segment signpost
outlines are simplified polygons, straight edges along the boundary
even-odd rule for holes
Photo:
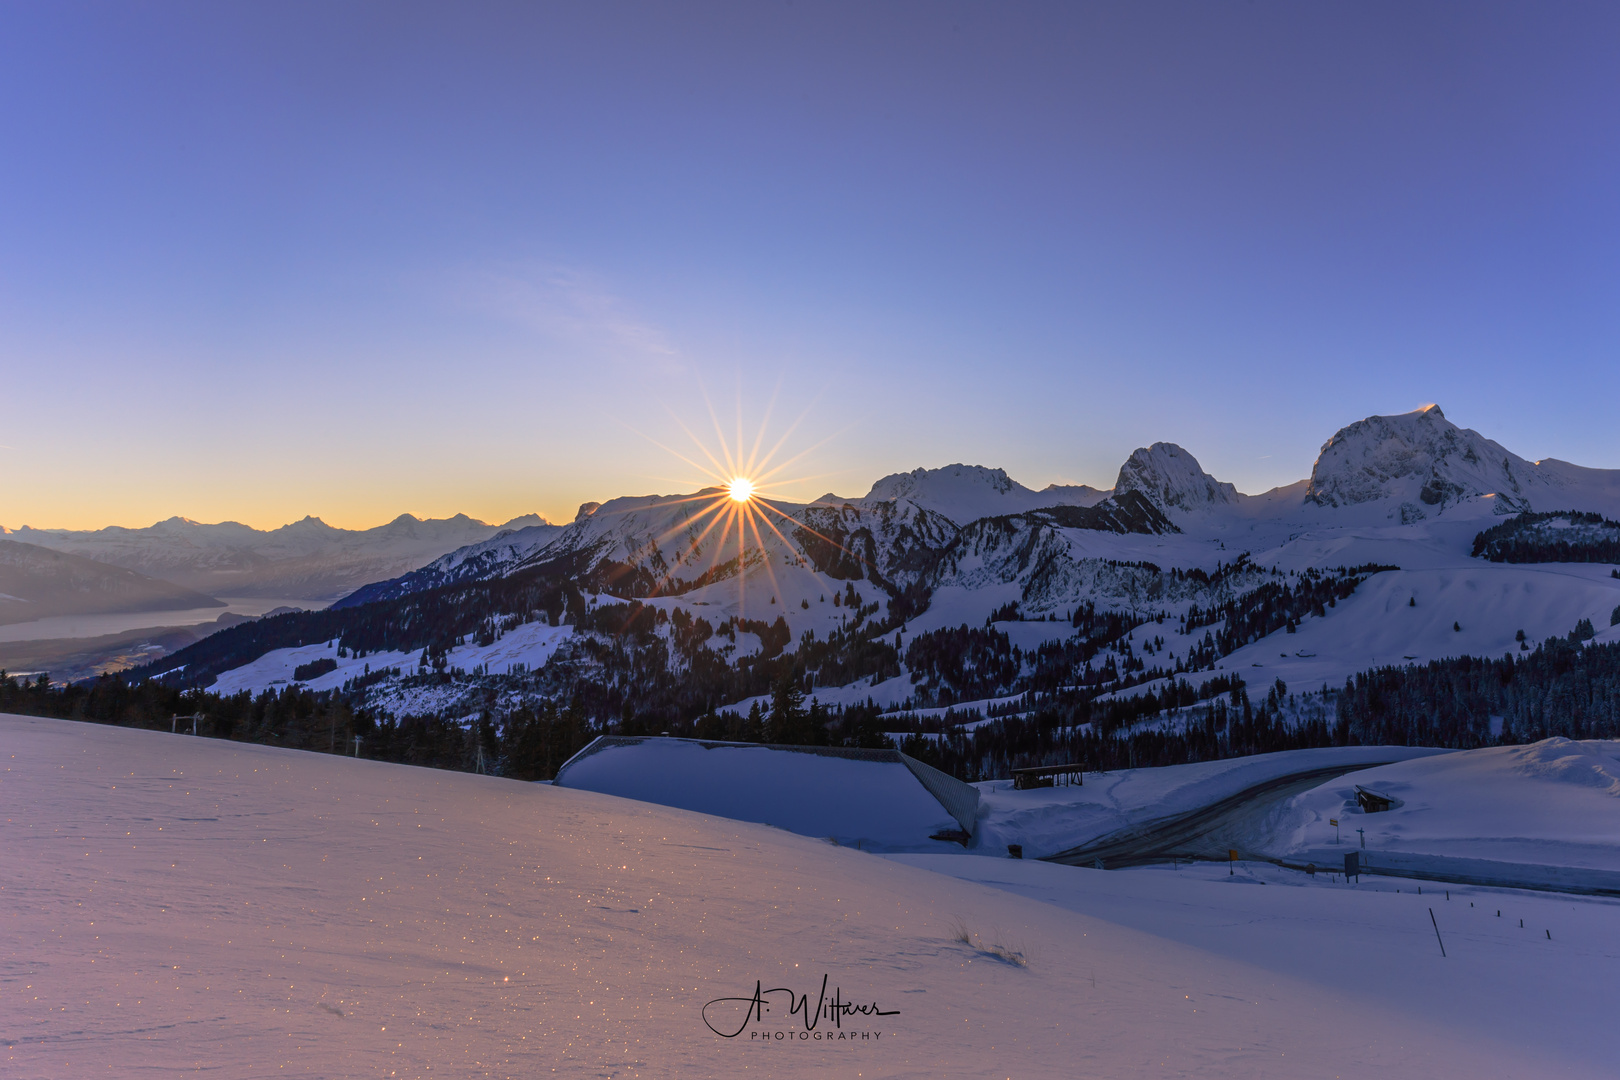
[[[1335,843],[1336,845],[1340,843],[1339,825],[1340,824],[1338,819],[1330,819],[1330,824],[1335,827]]]

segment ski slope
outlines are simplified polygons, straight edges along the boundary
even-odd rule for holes
[[[1454,960],[1430,951],[1423,911],[1394,893],[1361,892],[1349,906],[1326,892],[1147,878],[954,855],[942,867],[997,879],[986,885],[763,827],[586,792],[158,733],[0,716],[0,826],[7,858],[0,870],[0,1016],[6,1018],[0,1072],[16,1078],[110,1075],[413,1077],[1062,1076],[1248,1078],[1323,1076],[1593,1077],[1608,1075],[1620,1046],[1608,1017],[1618,936],[1613,906],[1573,904],[1540,917],[1555,937],[1543,947],[1461,931]],[[785,1009],[785,994],[736,1038],[721,1037],[703,1019],[732,1028],[757,982],[817,999],[824,975],[845,1001],[878,1006],[886,1016],[819,1013],[815,1032]],[[1017,893],[1031,870],[1049,874],[1058,903]],[[1120,881],[1143,882],[1127,903],[1108,900]],[[1344,969],[1345,956],[1377,964],[1377,978]]]

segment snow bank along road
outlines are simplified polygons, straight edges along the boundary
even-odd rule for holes
[[[1119,828],[1041,858],[1070,865],[1120,869],[1182,858],[1225,860],[1230,852],[1304,871],[1309,864],[1330,872],[1341,866],[1346,852],[1358,851],[1363,873],[1422,880],[1620,897],[1620,859],[1615,846],[1620,790],[1620,742],[1553,739],[1534,744],[1414,755],[1414,748],[1354,748],[1357,760],[1373,754],[1407,758],[1402,762],[1353,761],[1349,754],[1328,765],[1322,751],[1286,752],[1248,759],[1165,803],[1172,811]],[[1354,802],[1360,785],[1396,798],[1388,812],[1367,815]],[[1219,782],[1246,779],[1249,785],[1228,795]],[[1201,793],[1200,804],[1186,810],[1189,797]],[[1172,774],[1190,767],[1173,766],[1161,771]]]
[[[1440,958],[1423,900],[1388,892],[1244,887],[1151,869],[1117,874],[965,856],[909,856],[993,881],[975,882],[759,826],[586,792],[158,733],[17,717],[0,718],[0,1075],[14,1078],[207,1072],[222,1077],[533,1076],[1276,1077],[1353,1076],[1566,1077],[1611,1075],[1620,1047],[1611,1015],[1620,926],[1615,905],[1567,898],[1530,909],[1524,932],[1478,907],[1478,928],[1441,908],[1451,958]],[[829,995],[884,1015],[817,1008],[824,975]],[[773,987],[808,995],[814,1032]],[[759,1013],[743,1009],[762,987]]]
[[[1224,825],[1256,816],[1268,806],[1319,786],[1325,780],[1388,762],[1372,762],[1365,765],[1338,764],[1285,773],[1259,783],[1209,805],[1113,833],[1099,839],[1046,857],[1048,861],[1075,866],[1089,866],[1100,862],[1103,869],[1143,865],[1178,857],[1226,858],[1230,848],[1220,847]]]

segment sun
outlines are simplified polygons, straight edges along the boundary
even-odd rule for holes
[[[711,403],[708,410],[714,426],[714,441],[706,441],[671,411],[671,417],[690,439],[698,452],[692,456],[658,442],[642,430],[639,434],[701,475],[699,491],[672,499],[692,506],[678,514],[663,534],[652,538],[657,546],[674,539],[676,548],[661,577],[650,585],[647,595],[663,595],[665,586],[672,585],[672,595],[734,577],[740,608],[746,580],[759,570],[769,577],[775,598],[783,593],[773,565],[778,561],[767,549],[772,539],[791,551],[807,532],[835,549],[844,549],[839,538],[823,536],[797,514],[797,506],[778,503],[783,485],[821,478],[813,476],[784,480],[781,474],[834,438],[834,434],[780,461],[778,455],[809,412],[790,424],[774,443],[767,446],[767,434],[775,400],[766,408],[751,442],[744,438],[740,392],[735,439],[729,439]],[[804,560],[795,556],[786,560],[804,566]]]

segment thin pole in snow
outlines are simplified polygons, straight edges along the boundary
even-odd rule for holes
[[[1441,950],[1443,959],[1446,955],[1444,948],[1443,943],[1433,911],[1431,906],[1429,912],[1431,916],[1431,921],[1434,927]]]

